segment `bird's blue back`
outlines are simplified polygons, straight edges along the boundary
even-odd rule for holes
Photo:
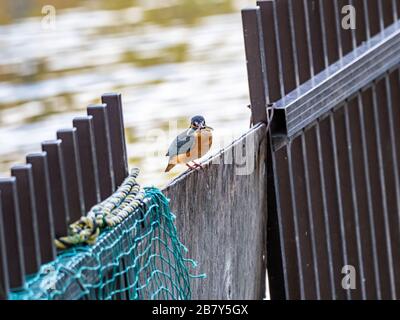
[[[186,130],[177,136],[173,141],[170,146],[166,155],[167,156],[174,156],[186,153],[186,152],[190,151],[193,146],[195,142],[195,130],[191,129]]]

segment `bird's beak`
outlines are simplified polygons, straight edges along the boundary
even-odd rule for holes
[[[206,125],[203,127],[206,129],[213,130],[211,131],[215,130],[211,127]]]

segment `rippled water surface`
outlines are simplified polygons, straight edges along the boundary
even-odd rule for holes
[[[240,13],[240,8],[254,1],[215,0],[135,1],[58,1],[0,0],[1,7],[0,22],[0,172],[6,176],[12,163],[24,161],[26,152],[39,151],[41,141],[55,138],[56,129],[70,127],[73,116],[84,115],[87,104],[100,102],[101,93],[114,91],[122,93],[130,166],[139,166],[141,170],[141,182],[148,185],[163,185],[186,168],[180,167],[167,174],[163,172],[167,159],[164,155],[173,137],[189,125],[188,118],[201,113],[214,129],[215,140],[211,153],[228,144],[234,138],[245,132],[249,124],[248,93]],[[42,5],[53,5],[56,10],[55,30],[44,30],[41,13]]]

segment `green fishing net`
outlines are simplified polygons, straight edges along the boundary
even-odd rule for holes
[[[186,258],[187,248],[180,242],[175,225],[175,216],[170,210],[167,199],[157,188],[144,188],[145,196],[142,204],[119,224],[111,228],[109,227],[103,230],[94,245],[85,245],[75,246],[60,253],[55,261],[42,265],[38,273],[28,277],[22,290],[14,291],[8,297],[13,300],[28,299],[102,299],[107,300],[124,299],[128,300],[145,299],[191,299],[191,289],[190,282],[195,278],[204,278],[205,274],[193,275],[190,270],[196,266],[196,261]]]

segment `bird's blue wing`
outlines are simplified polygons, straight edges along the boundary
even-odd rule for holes
[[[190,131],[185,131],[177,136],[170,146],[166,155],[167,156],[172,156],[186,153],[186,152],[190,151],[195,141],[194,132]]]

